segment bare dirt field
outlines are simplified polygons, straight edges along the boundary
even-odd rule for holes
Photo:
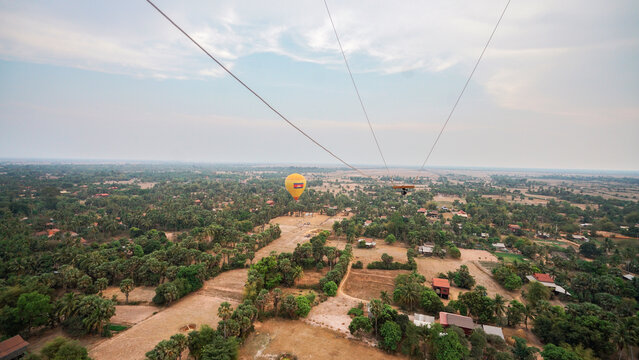
[[[482,195],[482,197],[496,200],[500,200],[511,203],[516,203],[530,205],[540,205],[540,204],[544,205],[548,203],[548,200],[536,197],[531,199],[527,196],[522,201],[518,195],[514,195],[514,200],[512,195]]]
[[[360,261],[366,266],[369,263],[375,261],[381,261],[381,255],[384,253],[394,257],[394,261],[405,262],[408,260],[406,255],[407,249],[403,244],[396,243],[392,245],[388,245],[384,243],[384,240],[380,239],[374,239],[377,244],[375,248],[367,249],[363,249],[357,248],[356,244],[353,244],[353,262]],[[335,246],[342,250],[345,246],[347,242],[343,239],[332,239],[327,241],[327,246]]]
[[[431,283],[433,278],[437,276],[440,272],[445,273],[456,270],[462,265],[468,266],[469,271],[476,281],[476,285],[481,285],[485,287],[489,296],[493,297],[497,294],[500,294],[509,300],[514,299],[520,299],[520,293],[516,291],[511,292],[506,290],[498,283],[494,279],[488,270],[480,266],[479,261],[498,261],[496,257],[487,251],[482,250],[460,249],[462,258],[458,259],[431,257],[419,257],[415,259],[418,266],[418,272],[426,277],[427,283]],[[467,290],[458,288],[453,286],[450,290],[451,294],[451,299],[457,299],[459,293]]]
[[[297,245],[309,241],[310,238],[304,237],[316,229],[321,229],[330,230],[335,221],[340,221],[346,216],[338,216],[330,217],[326,215],[321,215],[315,214],[312,216],[303,216],[299,217],[291,216],[284,216],[275,218],[270,221],[271,224],[279,224],[281,231],[281,237],[265,247],[257,251],[254,261],[258,261],[262,258],[268,256],[272,251],[281,252],[292,252]]]
[[[438,203],[444,203],[448,205],[452,205],[452,203],[456,200],[460,202],[461,203],[466,203],[465,199],[462,198],[458,196],[452,195],[450,195],[438,194],[434,196],[433,200]]]
[[[111,318],[110,322],[116,324],[121,324],[130,326],[138,323],[146,319],[151,316],[156,312],[159,311],[159,308],[155,306],[143,305],[117,305],[115,315]]]
[[[135,289],[129,293],[129,302],[133,302],[150,303],[155,295],[155,287],[147,286],[133,288]],[[119,287],[111,286],[103,291],[103,297],[109,299],[114,295],[116,296],[118,301],[124,303],[125,299],[125,294],[121,292]]]
[[[98,360],[144,359],[145,353],[152,349],[160,340],[168,339],[172,334],[180,333],[183,326],[194,323],[198,328],[205,323],[215,328],[218,321],[217,310],[220,304],[225,301],[229,302],[236,307],[242,295],[242,290],[246,277],[246,269],[226,272],[211,280],[207,281],[202,289],[195,293],[191,294],[127,330],[90,348],[89,353],[93,359]]]
[[[329,269],[327,266],[320,271],[312,270],[304,270],[302,278],[296,281],[296,285],[301,286],[310,286],[318,284],[320,279],[328,273]]]
[[[299,360],[306,359],[364,359],[369,360],[403,358],[398,356],[390,355],[375,348],[370,347],[359,341],[344,338],[341,334],[327,329],[315,326],[299,321],[273,319],[262,323],[256,323],[255,330],[247,339],[240,351],[240,359],[275,359],[279,354],[289,353],[297,356]]]
[[[343,291],[344,293],[353,297],[369,301],[374,298],[380,298],[380,291],[385,291],[391,296],[394,289],[394,280],[397,275],[404,273],[410,273],[410,271],[404,270],[379,270],[357,269],[351,269],[350,273],[343,287]]]

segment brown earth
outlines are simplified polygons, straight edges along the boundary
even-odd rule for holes
[[[448,258],[442,259],[438,257],[419,257],[415,259],[418,266],[418,272],[426,277],[427,284],[431,284],[433,278],[437,276],[440,272],[445,274],[449,271],[455,271],[462,265],[468,266],[470,272],[476,281],[476,285],[481,285],[485,287],[489,296],[493,297],[497,294],[504,296],[507,300],[516,299],[520,299],[522,295],[517,291],[508,291],[501,286],[492,276],[489,270],[482,267],[478,261],[488,261],[495,262],[499,260],[496,257],[487,251],[482,250],[460,249],[461,255],[461,259],[454,259]],[[468,290],[459,288],[452,286],[450,290],[451,294],[450,299],[457,299],[459,294]]]
[[[303,273],[302,278],[296,281],[296,286],[310,286],[318,284],[320,279],[328,273],[329,269],[327,266],[320,271],[314,270],[304,270]]]
[[[140,322],[146,319],[151,316],[156,312],[160,310],[157,306],[139,305],[117,305],[115,314],[110,320],[111,323],[116,324],[121,324],[131,326]]]
[[[368,301],[374,298],[380,298],[380,291],[386,291],[392,298],[392,293],[394,289],[394,280],[397,275],[404,273],[410,273],[410,271],[404,270],[379,270],[357,269],[352,269],[348,277],[345,281],[343,288],[344,293],[353,297]]]
[[[133,302],[150,303],[155,295],[155,288],[148,286],[135,287],[134,290],[129,293],[129,302]],[[126,298],[124,293],[121,292],[119,287],[115,286],[111,286],[103,291],[103,298],[111,299],[114,294],[119,302],[124,303]]]
[[[356,248],[356,244],[353,244],[353,262],[362,261],[365,268],[368,263],[375,261],[381,261],[381,254],[386,253],[394,258],[394,261],[403,262],[407,262],[407,255],[406,257],[407,248],[402,244],[396,243],[392,245],[388,245],[381,239],[374,239],[376,243],[375,248],[365,249]],[[327,241],[327,246],[335,246],[342,250],[345,246],[347,242],[343,239],[333,239]]]
[[[240,359],[275,359],[279,354],[288,353],[297,356],[299,360],[308,359],[364,359],[369,360],[401,358],[406,358],[388,354],[377,349],[366,345],[359,341],[348,339],[336,332],[317,326],[313,326],[303,322],[277,319],[272,319],[262,323],[256,323],[255,330],[246,340],[240,351]]]

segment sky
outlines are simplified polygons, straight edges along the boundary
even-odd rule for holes
[[[78,159],[228,163],[337,164],[340,163],[297,132],[240,85],[165,20],[145,1],[0,1],[0,159]],[[596,1],[512,0],[492,41],[426,166],[639,170],[639,3],[635,0]],[[502,0],[401,1],[327,1],[358,88],[389,167],[421,166],[507,2]],[[344,160],[357,166],[382,166],[382,162],[344,64],[323,1],[184,1],[154,0],[157,5],[282,114]]]

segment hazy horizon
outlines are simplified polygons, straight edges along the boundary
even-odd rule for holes
[[[124,161],[179,161],[193,163],[297,163],[340,164],[273,114],[219,68],[145,2],[115,1],[97,4],[75,1],[0,2],[0,147],[0,158],[120,159]],[[610,3],[557,2],[547,0],[536,2],[512,2],[461,102],[426,167],[470,167],[639,171],[639,36],[639,2],[627,0]],[[505,4],[505,0],[478,2],[461,0],[442,3],[328,2],[362,97],[388,163],[392,168],[420,166],[447,116]],[[347,162],[357,165],[383,166],[355,94],[321,1],[282,2],[234,1],[180,3],[158,0],[156,4],[282,113]]]

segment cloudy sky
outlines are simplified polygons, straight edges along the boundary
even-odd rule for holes
[[[0,1],[0,158],[112,159],[299,164],[337,162],[289,126],[219,68],[144,1]],[[428,163],[434,166],[459,166],[639,170],[639,1],[513,0],[469,87]],[[329,6],[380,144],[390,166],[417,166],[421,165],[505,5],[505,0],[407,1],[329,1]],[[381,161],[344,65],[322,0],[304,1],[183,1],[156,0],[157,5],[294,123],[351,164],[381,165]]]

